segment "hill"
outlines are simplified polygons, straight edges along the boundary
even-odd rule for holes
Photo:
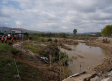
[[[23,32],[26,33],[24,32],[31,33],[39,33],[39,31],[28,30],[26,29],[20,28],[16,28],[4,27],[0,27],[0,31],[6,31],[10,32],[11,29],[23,30],[21,31]]]
[[[22,51],[18,49],[18,50],[15,48],[7,44],[4,44],[0,42],[0,81],[53,81],[51,80],[59,81],[58,75],[57,73],[52,71],[53,70],[49,70],[50,67],[34,57],[26,52],[23,53]],[[15,44],[15,45],[19,45],[17,44],[19,43]],[[23,48],[22,46],[19,47]],[[24,49],[26,49],[25,47]],[[46,66],[48,67],[45,67]]]

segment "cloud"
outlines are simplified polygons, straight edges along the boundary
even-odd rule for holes
[[[69,29],[65,26],[60,27],[63,29]]]
[[[17,25],[22,25],[23,22],[21,21],[15,21],[16,25],[19,26]]]
[[[8,19],[4,17],[0,17],[0,26],[10,26],[10,19]]]
[[[104,27],[112,22],[112,1],[110,0],[101,0],[103,1],[95,0],[57,0],[2,0],[0,4],[0,26],[4,26],[19,27],[33,30],[42,31],[50,31],[69,32],[73,32],[73,29],[77,29],[78,31],[78,33],[85,32],[92,32],[99,31]]]

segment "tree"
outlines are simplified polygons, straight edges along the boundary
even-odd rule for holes
[[[74,29],[73,32],[75,36],[77,32],[77,29]]]
[[[106,25],[108,26],[104,27],[104,30],[103,28],[101,33],[105,36],[111,36],[112,34],[112,25]]]
[[[95,35],[98,37],[102,36],[101,35],[101,33],[100,32]]]

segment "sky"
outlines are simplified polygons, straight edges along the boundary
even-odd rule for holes
[[[60,32],[73,32],[73,29],[77,29],[78,34],[79,33],[92,32],[101,32],[101,28],[102,29],[107,25],[112,25],[112,0],[0,0],[0,26],[16,28],[22,28],[30,30],[41,31]]]

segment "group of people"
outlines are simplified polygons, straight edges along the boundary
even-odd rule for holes
[[[7,36],[3,36],[2,35],[1,40],[3,44],[5,40],[5,45],[7,42]],[[13,36],[11,39],[12,43],[13,41]]]

